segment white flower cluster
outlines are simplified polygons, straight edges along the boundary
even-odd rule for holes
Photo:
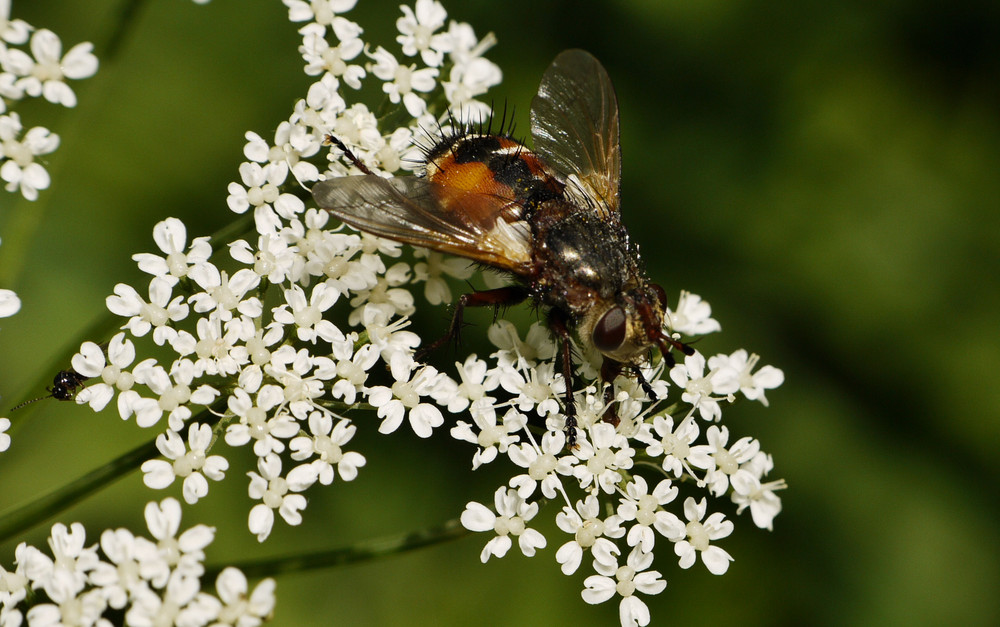
[[[0,0],[0,179],[6,182],[5,189],[11,192],[19,191],[28,200],[37,200],[38,192],[49,187],[50,177],[45,168],[36,158],[54,152],[59,144],[59,137],[44,127],[36,126],[25,131],[19,115],[10,109],[14,103],[28,97],[42,97],[49,102],[67,107],[76,106],[76,95],[65,79],[77,80],[94,76],[98,67],[98,60],[92,53],[92,43],[80,43],[63,54],[61,41],[55,33],[46,29],[36,29],[24,21],[10,18],[11,0]],[[27,44],[28,50],[18,48]]]
[[[185,224],[170,217],[157,225],[152,236],[161,254],[136,254],[133,260],[152,278],[144,289],[119,283],[107,300],[108,310],[126,319],[121,331],[103,345],[87,341],[71,361],[74,371],[89,381],[75,399],[99,412],[114,401],[121,419],[134,419],[140,427],[166,426],[155,442],[163,457],[142,464],[146,486],[160,490],[180,481],[183,500],[192,504],[208,494],[210,481],[223,481],[230,462],[214,445],[219,438],[232,448],[250,446],[258,459],[257,471],[250,473],[248,491],[258,503],[249,512],[248,527],[263,542],[278,516],[291,525],[299,524],[306,500],[302,492],[314,485],[353,480],[367,459],[348,447],[358,428],[344,413],[362,403],[379,419],[378,431],[390,434],[406,422],[419,437],[428,437],[445,422],[441,407],[462,411],[473,390],[413,358],[421,338],[406,329],[415,305],[412,286],[422,283],[428,301],[439,304],[452,298],[446,277],[465,279],[473,274],[469,263],[424,251],[403,262],[401,245],[332,225],[326,211],[306,208],[298,193],[301,184],[348,172],[324,153],[324,139],[331,133],[353,146],[359,157],[385,173],[418,166],[420,128],[439,128],[426,101],[439,96],[448,111],[487,112],[488,107],[472,99],[500,81],[499,69],[481,56],[491,43],[477,39],[468,24],[449,23],[439,2],[419,0],[414,8],[402,7],[397,40],[409,61],[398,61],[385,47],[370,48],[359,38],[363,29],[341,15],[355,4],[350,0],[307,2],[286,0],[291,21],[300,22],[305,73],[317,79],[270,142],[249,132],[239,181],[229,184],[228,206],[237,214],[252,214],[254,236],[228,244],[229,261],[218,260],[208,237],[189,238]],[[378,80],[391,103],[399,103],[410,114],[407,124],[382,133],[374,113],[363,103],[348,105],[340,91],[360,88],[366,79]],[[173,352],[170,362],[139,356],[147,339]],[[368,379],[376,365],[388,366],[392,376]]]
[[[273,579],[264,579],[251,591],[241,570],[230,567],[221,571],[215,582],[216,596],[201,590],[201,579],[205,574],[204,551],[214,539],[215,529],[199,524],[179,533],[182,507],[176,499],[168,498],[159,503],[151,502],[146,505],[145,516],[151,538],[134,535],[126,529],[109,529],[102,532],[99,543],[86,547],[86,529],[78,522],[68,528],[60,523],[53,526],[48,542],[51,555],[22,542],[15,549],[15,570],[9,571],[0,566],[0,625],[15,626],[26,620],[30,627],[54,627],[64,625],[110,627],[114,624],[143,625],[234,626],[253,627],[270,618],[275,603]],[[114,622],[109,616],[119,616]]]
[[[493,326],[489,335],[500,350],[492,355],[495,367],[470,358],[461,369],[464,385],[474,384],[479,395],[470,399],[475,426],[460,421],[451,435],[478,445],[472,467],[495,460],[501,453],[524,471],[495,492],[493,509],[471,501],[460,519],[467,529],[494,534],[481,552],[482,561],[506,555],[516,537],[520,551],[528,557],[547,544],[546,538],[526,524],[539,513],[539,502],[554,500],[566,503],[556,517],[557,527],[571,537],[555,553],[564,574],[575,574],[589,552],[595,574],[585,578],[584,600],[595,605],[619,595],[622,625],[648,625],[649,609],[635,593],[658,594],[667,586],[660,573],[651,569],[657,537],[669,541],[682,569],[691,567],[699,557],[711,574],[725,574],[732,557],[713,543],[730,535],[734,525],[720,512],[708,514],[709,497],[729,496],[739,513],[748,507],[755,525],[769,530],[782,505],[775,492],[785,487],[784,481],[764,481],[773,463],[754,438],[744,437],[730,444],[728,428],[718,425],[722,405],[732,402],[737,394],[766,404],[765,391],[783,383],[783,372],[768,365],[754,372],[758,357],[743,350],[706,359],[698,352],[668,370],[669,382],[661,378],[663,363],[642,370],[658,399],[650,402],[635,381],[618,379],[615,401],[620,422],[616,428],[603,419],[607,408],[593,383],[575,392],[579,423],[578,449],[566,450],[559,404],[564,383],[553,371],[554,342],[542,326],[534,326],[523,343],[509,324],[502,321]],[[707,304],[694,294],[682,293],[676,310],[669,317],[680,324],[673,329],[689,336],[719,328]],[[540,438],[524,426],[536,417],[547,417],[547,429]],[[699,499],[688,495],[680,505],[675,502],[685,484],[706,494]],[[503,403],[486,394],[499,389],[517,396]],[[581,379],[595,378],[585,362],[577,371]],[[683,517],[666,509],[673,503]],[[654,486],[644,476],[657,476]]]
[[[105,346],[85,342],[71,364],[89,382],[76,399],[99,411],[115,400],[119,415],[143,427],[164,426],[156,442],[163,458],[142,464],[146,485],[161,489],[181,481],[183,498],[190,504],[207,495],[210,481],[223,481],[229,464],[217,446],[219,438],[231,447],[251,446],[258,463],[247,484],[253,500],[247,527],[263,542],[277,517],[297,525],[308,502],[302,493],[315,485],[355,479],[366,458],[348,448],[356,430],[377,419],[379,433],[395,433],[405,422],[418,437],[426,438],[447,423],[453,438],[474,444],[473,468],[506,459],[516,473],[495,494],[493,508],[471,502],[460,518],[467,529],[491,533],[480,559],[506,555],[516,536],[521,553],[531,556],[548,541],[528,524],[551,499],[558,528],[569,536],[554,556],[566,574],[573,574],[589,558],[594,572],[584,580],[583,600],[596,604],[619,596],[622,625],[649,624],[649,610],[637,594],[659,594],[667,584],[652,566],[657,539],[667,541],[684,569],[700,558],[711,573],[724,574],[732,558],[715,543],[733,532],[733,523],[708,506],[725,495],[759,527],[769,529],[780,508],[781,481],[766,481],[773,461],[749,436],[730,443],[729,429],[719,424],[723,407],[740,396],[767,404],[764,392],[783,383],[783,373],[742,350],[707,358],[698,352],[668,370],[664,359],[643,367],[646,390],[633,378],[619,377],[612,394],[617,426],[603,420],[609,409],[598,383],[599,359],[582,347],[574,381],[565,381],[556,365],[557,345],[547,328],[536,323],[523,338],[511,323],[499,319],[487,332],[497,350],[486,358],[470,355],[446,373],[413,358],[421,338],[407,329],[420,283],[427,301],[436,305],[452,298],[448,280],[472,276],[471,264],[424,251],[407,258],[401,245],[348,229],[301,201],[300,186],[357,171],[323,146],[330,133],[346,144],[371,169],[386,175],[419,167],[421,146],[435,142],[424,133],[456,119],[477,121],[490,109],[476,98],[501,81],[500,69],[483,57],[493,38],[478,39],[469,25],[451,21],[437,0],[418,0],[396,21],[401,56],[362,41],[362,27],[343,16],[357,0],[283,0],[292,22],[300,22],[305,73],[315,80],[270,141],[248,132],[239,181],[229,184],[229,209],[253,217],[253,234],[228,245],[229,260],[219,260],[207,236],[189,239],[185,225],[172,217],[157,225],[152,236],[162,254],[134,255],[140,269],[153,277],[142,291],[120,283],[106,304],[126,322]],[[684,292],[667,320],[671,331],[689,337],[719,330],[707,302]],[[374,79],[398,113],[379,118],[370,107],[344,97]],[[577,447],[566,449],[564,403],[566,386],[573,387],[578,423]],[[173,352],[170,362],[138,356],[141,339]],[[464,419],[446,421],[445,411]]]

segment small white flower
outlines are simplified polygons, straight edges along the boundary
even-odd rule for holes
[[[274,135],[274,144],[270,145],[256,133],[249,131],[244,135],[248,141],[244,148],[244,154],[248,160],[263,164],[284,164],[298,181],[316,181],[319,177],[319,171],[317,167],[305,159],[318,153],[322,146],[323,137],[311,132],[303,126],[286,121],[279,124]]]
[[[406,66],[399,63],[392,54],[380,46],[370,56],[376,62],[371,71],[376,77],[384,81],[382,90],[389,96],[390,102],[395,103],[402,101],[408,113],[415,118],[425,113],[427,102],[415,92],[429,92],[435,88],[438,70],[434,68],[415,69],[415,65]]]
[[[155,344],[162,345],[176,337],[177,331],[170,325],[187,317],[190,308],[183,302],[184,297],[179,295],[171,300],[172,282],[164,277],[153,277],[149,285],[149,302],[144,301],[135,289],[126,284],[120,283],[115,286],[115,294],[106,298],[106,304],[110,312],[130,319],[124,326],[136,337],[144,336],[153,328]]]
[[[460,382],[454,392],[453,400],[448,404],[448,410],[453,413],[464,411],[470,404],[481,403],[490,404],[496,400],[486,394],[494,390],[499,384],[499,372],[489,370],[488,363],[480,359],[474,354],[467,357],[464,363],[455,363]]]
[[[477,120],[488,119],[492,112],[489,105],[475,100],[476,96],[484,94],[492,87],[500,83],[502,79],[502,72],[496,64],[484,58],[473,58],[455,65],[450,72],[447,81],[442,81],[442,86],[451,109],[457,111],[460,119],[469,120]]]
[[[343,341],[344,335],[334,323],[323,318],[323,313],[331,308],[337,301],[340,296],[340,290],[327,283],[319,283],[314,287],[307,302],[305,291],[297,285],[284,291],[286,303],[273,310],[274,320],[285,325],[294,325],[298,338],[303,341],[314,343],[319,339],[329,342]]]
[[[651,458],[663,457],[661,464],[663,469],[677,478],[681,477],[688,465],[688,459],[691,453],[691,446],[697,439],[700,433],[700,428],[692,417],[683,418],[674,430],[674,418],[669,415],[658,415],[654,417],[652,425],[645,424],[636,436],[637,439],[648,444],[646,452]]]
[[[380,257],[376,255],[365,254],[357,255],[361,250],[361,237],[352,233],[336,233],[324,230],[324,237],[308,254],[307,270],[312,276],[326,277],[326,282],[344,294],[354,293],[373,288],[378,282],[377,274],[384,272],[384,266]]]
[[[41,603],[30,608],[26,615],[29,626],[56,627],[68,624],[88,625],[100,624],[100,618],[107,606],[103,591],[95,589],[84,591],[83,585],[77,582],[68,571],[57,570],[43,588],[52,603]]]
[[[758,441],[748,436],[740,439],[730,447],[726,447],[729,435],[728,427],[712,425],[707,430],[706,437],[708,444],[692,446],[689,461],[694,466],[707,470],[706,482],[712,494],[720,497],[729,489],[730,478],[744,480],[746,475],[753,475],[751,471],[741,465],[753,459],[761,449]]]
[[[335,32],[340,31],[338,36],[339,44],[331,47],[320,26],[307,25],[300,31],[303,36],[303,43],[298,50],[306,62],[305,73],[310,76],[327,75],[343,82],[354,89],[360,89],[362,80],[366,75],[365,69],[360,65],[349,63],[364,51],[364,41],[358,38],[361,28],[347,20],[336,20]],[[347,28],[352,24],[355,28]]]
[[[52,570],[40,582],[50,596],[54,598],[55,594],[69,594],[68,585],[75,588],[74,595],[82,590],[89,572],[93,570],[100,561],[95,546],[85,547],[86,531],[81,523],[73,523],[68,529],[63,523],[56,523],[52,528],[48,542],[52,553]],[[58,576],[66,576],[67,580],[60,581]]]
[[[337,137],[352,149],[361,160],[366,163],[370,162],[370,152],[378,149],[385,143],[378,125],[378,118],[362,103],[357,103],[338,113],[330,126],[323,129],[324,132],[331,133]],[[332,160],[339,151],[332,151],[330,157]],[[351,173],[358,173],[355,168]]]
[[[255,627],[267,621],[270,617],[275,605],[275,580],[270,578],[262,579],[248,595],[248,582],[242,571],[233,567],[227,567],[217,576],[215,588],[223,604],[212,627]]]
[[[621,517],[616,514],[600,519],[602,505],[596,495],[590,494],[585,499],[576,501],[575,510],[565,505],[556,517],[557,526],[563,531],[573,535],[573,539],[562,545],[556,553],[556,561],[561,564],[562,572],[567,575],[573,574],[579,567],[586,552],[592,550],[596,554],[605,555],[618,554],[618,549],[609,538],[619,538],[626,533],[621,526]]]
[[[467,441],[479,445],[474,455],[472,469],[477,470],[480,465],[494,461],[500,453],[507,453],[508,447],[519,441],[519,434],[527,422],[527,417],[513,408],[509,409],[498,424],[495,409],[489,401],[485,400],[474,404],[471,411],[477,431],[473,431],[472,426],[461,420],[451,431],[451,435],[456,439]]]
[[[396,21],[396,26],[401,34],[395,38],[401,46],[404,54],[411,57],[419,54],[426,65],[433,67],[441,65],[444,53],[448,52],[453,48],[450,33],[434,33],[444,26],[448,14],[438,0],[416,0],[415,11],[405,4],[400,7],[404,15]]]
[[[147,402],[137,404],[135,411],[138,426],[145,428],[156,424],[164,412],[168,412],[168,426],[175,431],[181,431],[185,423],[192,414],[189,405],[210,405],[220,392],[207,385],[202,385],[192,391],[191,387],[196,373],[193,362],[187,359],[179,359],[172,364],[169,374],[162,366],[155,364],[155,360],[148,359],[137,364],[133,371],[136,381],[148,387],[159,398],[153,399],[142,399]]]
[[[317,479],[316,470],[310,465],[300,465],[290,471],[286,477],[281,475],[282,465],[280,457],[272,453],[258,460],[259,474],[252,471],[248,473],[250,477],[249,494],[251,498],[262,502],[254,506],[250,512],[248,525],[251,532],[257,535],[258,541],[263,542],[269,536],[274,520],[275,509],[289,525],[299,525],[302,521],[301,510],[305,508],[307,503],[305,497],[298,493],[310,487]]]
[[[10,435],[6,432],[10,427],[11,424],[9,419],[5,417],[0,417],[0,452],[4,452],[10,447],[11,441]]]
[[[443,277],[448,276],[461,280],[465,280],[471,277],[475,270],[475,266],[466,259],[450,256],[446,256],[441,253],[418,248],[414,253],[415,258],[422,258],[426,260],[416,263],[413,268],[414,276],[414,283],[425,281],[425,297],[430,304],[437,305],[452,302],[452,295],[448,283]]]
[[[19,45],[23,44],[28,41],[32,27],[26,21],[19,19],[10,20],[11,0],[2,0],[0,3],[0,38],[10,44]]]
[[[578,442],[580,448],[575,452],[582,462],[574,467],[574,475],[585,489],[591,486],[611,494],[623,477],[619,470],[626,470],[632,467],[635,450],[629,446],[628,439],[623,435],[619,434],[611,424],[601,422],[590,427],[590,440],[584,439]]]
[[[308,424],[311,436],[301,436],[293,438],[289,444],[292,459],[299,461],[306,460],[315,455],[317,459],[312,462],[318,475],[319,482],[324,485],[330,485],[334,479],[334,467],[344,481],[352,481],[357,477],[358,469],[366,464],[366,459],[359,453],[351,451],[344,451],[343,447],[353,438],[357,428],[347,420],[339,420],[335,423],[332,415],[324,412],[316,411],[310,414]]]
[[[351,305],[355,308],[348,317],[348,324],[355,325],[364,321],[365,317],[373,315],[369,310],[377,310],[383,321],[398,316],[409,316],[415,312],[413,293],[405,287],[409,284],[409,265],[403,261],[394,265],[387,270],[384,276],[377,277],[375,285],[369,289],[359,293],[351,301]]]
[[[711,306],[699,296],[686,291],[682,291],[677,304],[676,310],[667,310],[668,327],[674,331],[687,335],[702,335],[722,330],[720,324],[715,320],[711,318]]]
[[[186,254],[187,237],[186,228],[183,222],[175,218],[168,218],[156,224],[153,231],[153,239],[159,249],[165,253],[165,257],[144,253],[135,254],[131,258],[137,262],[139,269],[154,276],[180,278],[187,276],[191,267],[207,262],[212,253],[209,236],[194,238]]]
[[[256,248],[242,240],[230,244],[230,254],[234,259],[252,267],[254,274],[275,284],[280,284],[296,273],[303,260],[289,246],[284,240],[274,233],[270,233],[259,236]]]
[[[83,79],[94,75],[98,68],[98,60],[92,53],[93,46],[90,42],[79,43],[62,56],[62,43],[56,34],[46,29],[40,29],[32,35],[30,45],[33,59],[23,51],[16,49],[8,49],[4,65],[11,72],[19,76],[18,85],[27,94],[33,97],[42,96],[50,102],[73,108],[76,104],[76,97],[72,89],[65,83],[64,79]]]
[[[758,400],[765,406],[769,405],[765,396],[765,390],[779,387],[784,381],[784,375],[781,370],[769,365],[764,366],[756,373],[752,372],[760,357],[754,354],[748,356],[748,352],[742,348],[729,355],[718,355],[708,359],[708,367],[713,370],[721,370],[727,368],[735,372],[740,391],[750,400]]]
[[[225,437],[226,443],[233,447],[243,446],[252,440],[255,455],[262,458],[271,453],[282,453],[285,448],[284,440],[291,438],[297,434],[299,429],[297,421],[284,410],[285,397],[284,391],[280,386],[269,384],[261,387],[256,396],[256,400],[252,401],[248,393],[241,388],[236,388],[228,399],[228,409],[241,420],[229,425]]]
[[[197,358],[194,363],[196,376],[213,375],[234,376],[251,358],[250,345],[260,332],[254,327],[254,320],[246,316],[232,319],[225,323],[213,313],[196,321],[196,337],[185,331],[180,331],[170,346],[182,356],[193,355]],[[266,357],[262,363],[267,363]]]
[[[261,300],[255,296],[246,297],[248,293],[259,285],[261,276],[249,269],[238,270],[232,277],[209,262],[205,262],[191,269],[188,275],[205,291],[194,294],[188,299],[197,313],[213,312],[224,322],[233,318],[233,310],[251,318],[259,318],[262,311]]]
[[[645,478],[636,476],[627,486],[625,498],[621,499],[617,511],[623,522],[636,521],[629,529],[626,541],[631,546],[638,546],[645,552],[652,552],[655,540],[654,527],[662,533],[669,531],[670,525],[673,521],[670,514],[663,510],[662,506],[672,502],[680,491],[667,479],[661,480],[650,494]]]
[[[144,512],[146,523],[154,542],[139,551],[140,575],[155,588],[161,588],[165,586],[172,573],[197,579],[204,573],[204,549],[214,540],[215,528],[199,524],[186,530],[178,536],[182,512],[181,505],[176,499],[167,497],[158,503],[154,502],[147,503]]]
[[[548,431],[543,434],[541,445],[536,445],[534,441],[512,446],[508,449],[508,456],[513,463],[528,470],[525,474],[517,475],[510,479],[509,485],[517,489],[520,496],[526,499],[532,495],[540,483],[542,495],[549,499],[554,499],[557,493],[562,487],[560,476],[571,476],[578,459],[574,456],[565,452],[565,435],[564,430]]]
[[[563,398],[566,383],[561,376],[555,376],[555,364],[551,362],[544,362],[534,366],[526,367],[519,371],[508,370],[500,376],[500,384],[509,392],[516,393],[517,397],[514,402],[522,412],[526,412],[533,409],[541,416],[545,416],[558,414],[560,410],[559,399]]]
[[[194,504],[208,493],[208,478],[218,482],[223,479],[229,464],[224,457],[216,455],[208,456],[207,452],[212,442],[212,428],[205,424],[191,424],[188,431],[188,448],[178,433],[170,429],[156,438],[156,445],[161,454],[171,461],[157,460],[148,460],[142,464],[145,485],[153,489],[163,489],[171,485],[176,478],[183,478],[182,494],[187,503]]]
[[[126,338],[124,333],[117,333],[108,343],[107,354],[94,342],[85,342],[78,353],[73,357],[71,363],[74,370],[81,375],[90,378],[100,378],[99,382],[91,383],[78,394],[75,399],[78,404],[88,403],[94,411],[101,411],[113,397],[115,390],[122,391],[130,390],[135,382],[133,374],[126,369],[131,365],[135,358],[135,348],[131,341]]]
[[[314,400],[324,395],[328,382],[336,377],[336,364],[332,359],[313,355],[305,348],[297,351],[291,346],[284,345],[271,353],[271,360],[263,369],[265,374],[271,377],[281,388],[288,412],[298,420],[305,420],[309,412],[316,408]]]
[[[733,493],[731,499],[738,505],[737,515],[749,506],[754,524],[761,528],[773,530],[773,520],[782,509],[781,499],[774,492],[787,488],[787,484],[781,479],[764,483],[760,479],[774,467],[770,456],[760,451],[749,461],[741,466],[748,472],[732,477]]]
[[[617,561],[608,563],[595,560],[594,567],[599,574],[587,577],[582,595],[585,602],[592,604],[598,604],[608,600],[617,595],[622,598],[619,607],[619,618],[623,627],[649,624],[650,620],[649,610],[645,603],[634,594],[638,592],[649,595],[662,593],[667,584],[658,571],[648,570],[653,564],[653,554],[642,551],[641,547],[636,546],[627,557],[625,565],[619,566]]]
[[[406,416],[415,434],[422,438],[430,437],[434,428],[441,426],[444,420],[440,410],[436,405],[421,401],[422,396],[432,396],[436,394],[441,376],[433,367],[425,366],[417,370],[411,379],[408,372],[393,372],[394,376],[402,374],[391,387],[375,386],[367,390],[369,403],[378,409],[377,414],[382,421],[378,429],[380,433],[387,434],[396,431]]]
[[[21,309],[21,302],[16,293],[11,290],[5,289],[0,289],[0,318],[9,317],[14,315]]]
[[[706,363],[703,355],[696,352],[692,355],[685,357],[684,363],[675,365],[670,372],[670,379],[684,390],[681,400],[697,407],[701,418],[708,421],[718,421],[721,417],[720,398],[733,393],[740,388],[735,372],[727,367],[721,370],[710,370],[707,374],[704,372]]]
[[[136,594],[148,583],[141,577],[139,555],[144,552],[148,553],[155,550],[151,542],[142,537],[138,538],[126,529],[120,528],[115,530],[107,529],[101,534],[100,547],[111,563],[101,561],[89,576],[91,582],[102,590],[112,608],[121,609],[125,607],[131,594]]]
[[[322,25],[330,25],[337,14],[349,11],[356,5],[357,0],[312,0],[308,1],[300,0],[281,0],[289,8],[289,21],[294,22],[310,21]]]
[[[4,160],[0,168],[0,177],[8,184],[4,187],[8,191],[19,191],[28,200],[37,200],[39,190],[47,189],[50,183],[50,177],[44,166],[34,161],[35,157],[51,153],[56,150],[59,144],[59,136],[42,127],[35,127],[29,130],[19,139],[22,129],[20,118],[16,112],[5,116],[0,116],[0,160]]]
[[[148,588],[139,592],[125,615],[125,624],[139,626],[151,626],[160,624],[163,616],[171,616],[173,625],[203,625],[212,622],[218,614],[219,604],[217,600],[200,591],[200,581],[195,577],[186,576],[176,572],[170,575],[162,591],[163,597]]]
[[[713,513],[702,523],[707,507],[707,498],[697,501],[689,496],[684,503],[684,514],[688,521],[686,524],[675,518],[668,526],[666,535],[672,539],[678,538],[674,546],[675,554],[679,556],[679,567],[686,569],[692,567],[699,553],[704,564],[712,574],[721,575],[727,571],[732,558],[726,551],[716,546],[709,545],[711,541],[727,537],[733,532],[733,522],[725,520],[723,513]]]
[[[265,231],[259,228],[262,223],[275,224],[275,219],[271,213],[272,211],[284,219],[291,219],[305,210],[303,202],[293,194],[281,192],[280,187],[285,181],[288,171],[288,166],[285,162],[269,163],[263,166],[253,162],[243,162],[239,169],[243,185],[236,183],[230,183],[227,201],[231,210],[240,215],[253,206],[260,233]]]
[[[480,555],[482,563],[487,562],[491,556],[502,558],[512,546],[511,535],[518,537],[519,547],[524,555],[530,557],[534,555],[536,549],[546,547],[546,540],[542,534],[526,525],[538,512],[538,503],[528,503],[519,497],[515,490],[500,487],[495,494],[495,513],[480,503],[470,501],[461,515],[461,524],[469,530],[479,532],[492,531],[498,534],[486,544]]]
[[[538,361],[552,361],[556,357],[557,347],[555,339],[548,327],[537,322],[531,325],[524,341],[522,341],[515,326],[509,321],[500,319],[488,328],[487,336],[492,344],[503,351],[513,354],[516,358],[515,365],[519,368],[533,368]],[[497,361],[503,363],[502,355]]]

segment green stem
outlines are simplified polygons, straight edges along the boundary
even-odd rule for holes
[[[129,27],[139,19],[140,11],[144,6],[147,0],[127,0],[120,8],[112,29],[106,40],[101,56],[103,61],[114,61],[122,47],[130,31]]]
[[[237,567],[249,578],[253,579],[338,566],[384,558],[429,546],[443,543],[464,537],[470,533],[457,519],[451,519],[439,526],[401,534],[362,541],[347,547],[318,552],[312,552],[273,558],[240,562],[227,565]],[[211,566],[206,567],[205,580],[210,581],[215,579],[225,566]]]
[[[30,502],[0,515],[0,542],[5,541],[55,515],[65,510],[85,498],[97,492],[137,469],[146,461],[158,457],[160,453],[154,439],[133,449],[101,467]],[[225,402],[217,402],[215,406],[205,409],[191,418],[191,422],[205,423],[213,426],[220,420],[219,413],[225,410]]]
[[[213,254],[217,252],[219,248],[245,236],[254,229],[253,216],[253,212],[249,211],[246,213],[238,216],[227,224],[223,226],[210,236],[209,244],[212,248]],[[250,243],[256,246],[256,241]]]
[[[140,467],[142,463],[159,455],[154,441],[150,441],[130,451],[101,467],[55,490],[0,516],[0,542],[5,541],[29,529],[75,504],[91,494],[95,493],[134,470]]]

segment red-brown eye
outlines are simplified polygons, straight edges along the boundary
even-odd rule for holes
[[[603,352],[611,352],[616,350],[625,342],[626,330],[627,326],[625,313],[621,307],[616,306],[605,313],[595,326],[593,333],[593,340],[596,347]]]
[[[664,290],[660,285],[656,284],[648,284],[655,294],[662,308],[665,309],[667,308],[667,296]]]

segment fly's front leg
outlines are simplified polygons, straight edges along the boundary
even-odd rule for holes
[[[562,368],[565,385],[565,421],[566,443],[567,448],[576,449],[577,434],[576,430],[577,426],[575,400],[573,396],[573,379],[571,353],[571,340],[564,315],[554,308],[550,313],[549,318],[550,326],[559,339]]]
[[[617,427],[620,421],[614,399],[615,398],[613,381],[626,367],[633,372],[639,385],[650,401],[656,401],[657,397],[651,385],[642,373],[640,367],[632,365],[626,366],[622,363],[604,358],[601,368],[601,377],[604,388],[604,400],[607,407],[602,418],[604,422],[609,423]]]
[[[605,358],[602,363],[600,374],[604,391],[604,400],[607,407],[603,416],[603,421],[611,424],[617,428],[620,421],[616,408],[613,381],[622,371],[624,365],[619,362]]]
[[[642,373],[640,366],[633,366],[632,369],[641,388],[647,396],[650,401],[654,401],[659,400],[655,392],[650,384]]]
[[[463,314],[465,307],[477,307],[490,306],[499,307],[517,304],[526,299],[528,295],[527,289],[521,286],[508,286],[494,289],[463,294],[457,301],[451,323],[446,334],[417,353],[417,359],[421,360],[428,354],[451,340],[458,341],[463,321]]]

